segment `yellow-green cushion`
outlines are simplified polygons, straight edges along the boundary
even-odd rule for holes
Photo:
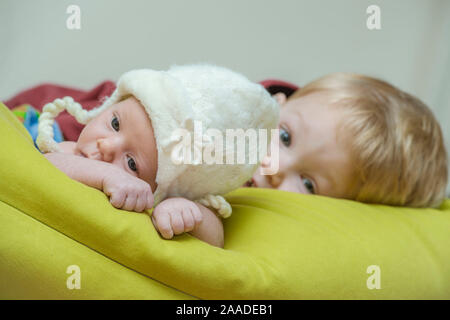
[[[4,106],[0,105],[0,254],[0,298],[119,298],[178,299],[195,298],[218,299],[415,299],[450,299],[450,200],[446,201],[440,210],[396,208],[314,196],[307,196],[272,190],[242,188],[227,196],[233,207],[233,216],[225,221],[225,250],[213,247],[188,235],[179,236],[172,240],[161,240],[147,215],[118,210],[112,207],[103,193],[72,180],[49,163],[34,147],[28,134]],[[79,265],[81,272],[81,290],[66,289],[66,270],[69,265]],[[367,268],[372,265],[380,266],[381,289],[367,289]]]

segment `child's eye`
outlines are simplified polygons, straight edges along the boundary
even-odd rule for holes
[[[289,146],[291,143],[291,139],[290,135],[285,129],[281,128],[280,131],[280,139],[285,146]]]
[[[116,116],[113,116],[113,118],[111,122],[111,124],[113,128],[115,131],[119,131],[119,121]]]
[[[309,179],[307,178],[302,178],[303,183],[306,188],[311,194],[315,194],[315,190],[313,182]]]
[[[137,171],[137,167],[135,162],[133,158],[129,157],[128,158],[128,165],[131,170],[135,172]]]

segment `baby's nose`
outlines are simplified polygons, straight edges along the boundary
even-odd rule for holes
[[[262,162],[261,160],[261,165],[266,168],[266,167],[270,167],[270,156],[265,156],[263,160]]]
[[[115,154],[118,150],[120,147],[120,143],[119,139],[111,138],[103,138],[97,140],[97,146],[102,157],[102,161],[108,162],[112,162],[114,160]]]
[[[261,166],[265,168],[266,168],[270,167],[271,163],[271,157],[268,155],[266,155],[263,159],[261,163]]]

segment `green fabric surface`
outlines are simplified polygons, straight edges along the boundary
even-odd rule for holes
[[[192,299],[193,297],[168,287],[111,260],[99,253],[73,240],[0,201],[0,223],[1,227],[0,242],[0,295],[0,299],[12,299],[16,298],[27,299]],[[67,273],[67,268],[73,265],[79,266],[80,272],[80,289],[68,289],[67,280],[73,273]]]
[[[225,221],[225,249],[216,248],[187,235],[178,236],[171,240],[163,240],[155,230],[148,215],[119,210],[112,207],[103,193],[70,179],[50,163],[35,149],[27,132],[6,107],[0,104],[0,237],[0,298],[123,299],[177,299],[181,298],[224,299],[450,299],[450,199],[439,209],[414,209],[362,204],[357,202],[264,189],[242,188],[226,195],[233,208],[233,216]],[[66,288],[67,265],[79,265],[81,272],[81,290],[70,290]],[[369,275],[366,271],[372,264],[380,267],[381,289],[367,289]]]

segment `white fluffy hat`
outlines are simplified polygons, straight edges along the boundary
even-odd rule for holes
[[[242,75],[225,68],[209,65],[173,66],[169,71],[158,71],[147,69],[132,70],[122,75],[117,83],[117,87],[111,96],[99,107],[90,111],[84,110],[70,98],[59,99],[53,103],[45,105],[40,119],[39,134],[36,142],[42,152],[57,151],[58,147],[53,138],[50,124],[59,112],[66,108],[80,123],[86,123],[110,106],[127,96],[132,95],[140,101],[152,122],[158,153],[158,166],[156,180],[157,188],[154,194],[156,204],[169,197],[179,196],[194,200],[217,209],[223,217],[231,215],[231,208],[221,196],[219,196],[239,187],[252,176],[259,164],[259,157],[257,163],[250,163],[248,154],[244,164],[210,164],[203,162],[190,164],[182,159],[174,162],[173,155],[175,146],[180,145],[180,138],[173,135],[179,129],[191,133],[194,140],[194,123],[201,123],[203,133],[212,128],[220,131],[225,138],[227,129],[267,129],[267,147],[270,143],[270,130],[277,127],[279,112],[278,104],[262,86],[252,82]],[[194,142],[194,148],[199,146]],[[224,157],[229,150],[224,151]]]

